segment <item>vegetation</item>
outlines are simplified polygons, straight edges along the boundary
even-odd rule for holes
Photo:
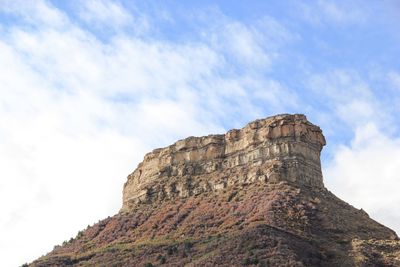
[[[251,266],[305,266],[346,266],[354,259],[348,256],[349,245],[355,242],[343,232],[324,230],[320,239],[310,239],[308,230],[298,218],[306,216],[314,230],[322,229],[320,221],[312,218],[319,218],[311,213],[326,210],[324,214],[331,222],[340,218],[348,218],[357,217],[357,213],[328,194],[319,196],[321,200],[317,210],[306,202],[316,196],[297,197],[297,189],[284,185],[277,185],[278,191],[270,187],[261,191],[256,185],[253,191],[248,185],[248,194],[241,194],[241,202],[227,201],[229,192],[224,196],[206,195],[196,201],[179,201],[175,204],[168,202],[155,207],[151,206],[144,206],[133,214],[120,214],[100,222],[79,233],[77,237],[39,260],[35,266],[59,266],[70,264],[76,264],[80,266],[183,266],[190,263],[196,266],[238,265]],[[343,220],[344,230],[361,235],[366,234],[357,232],[361,223],[363,227],[376,232],[381,231],[384,238],[386,233],[383,227],[372,222],[366,223],[361,220],[352,220],[351,224]],[[357,264],[367,261],[374,263],[389,258],[382,254],[381,259],[371,252],[365,256],[364,246],[377,246],[386,247],[378,244],[366,244],[361,242],[355,244]],[[330,245],[321,254],[321,242]],[[288,210],[293,210],[289,217]]]
[[[165,256],[159,255],[157,256],[157,260],[158,260],[160,264],[165,264],[166,263],[166,259]]]
[[[245,257],[247,258],[243,259],[243,265],[256,265],[260,262],[259,261],[257,257]]]

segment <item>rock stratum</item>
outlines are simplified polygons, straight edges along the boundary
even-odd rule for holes
[[[166,148],[157,149],[146,155],[143,161],[132,174],[128,176],[128,180],[124,187],[122,211],[129,211],[139,203],[149,203],[199,195],[206,192],[217,192],[235,186],[243,187],[244,185],[258,181],[274,183],[284,181],[306,186],[322,188],[323,184],[320,161],[320,152],[325,143],[324,137],[320,128],[308,122],[303,114],[291,116],[280,115],[252,122],[242,129],[238,130],[234,129],[223,135],[211,135],[204,137],[191,137],[181,140]]]
[[[119,213],[90,226],[46,255],[33,262],[30,266],[278,266],[400,266],[400,242],[395,232],[371,219],[363,210],[359,210],[339,199],[324,187],[319,154],[326,143],[321,129],[308,121],[304,115],[297,114],[293,115],[283,114],[251,122],[243,128],[231,130],[225,134],[186,138],[164,148],[157,149],[148,154],[128,178],[123,189],[123,204]]]

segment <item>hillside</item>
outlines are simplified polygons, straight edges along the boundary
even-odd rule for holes
[[[203,137],[189,137],[165,148],[157,149],[148,154],[128,178],[123,189],[123,204],[119,213],[83,230],[74,238],[33,262],[30,266],[252,266],[400,266],[400,242],[395,232],[371,219],[363,210],[359,210],[339,199],[324,187],[319,155],[326,142],[321,129],[307,121],[304,115],[291,115],[283,114],[251,122],[240,130],[234,129],[222,135],[211,135]]]

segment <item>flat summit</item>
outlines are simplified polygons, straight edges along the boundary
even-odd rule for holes
[[[81,231],[75,237],[33,262],[30,266],[339,266],[400,266],[400,242],[395,232],[371,219],[363,210],[358,210],[335,196],[324,186],[319,154],[326,143],[320,128],[308,121],[303,114],[283,114],[251,122],[241,129],[233,129],[222,135],[210,135],[202,137],[189,137],[164,148],[157,149],[145,155],[144,159],[129,176],[123,188],[123,204],[119,213]]]

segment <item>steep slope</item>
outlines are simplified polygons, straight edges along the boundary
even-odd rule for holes
[[[204,137],[190,137],[165,148],[155,150],[145,156],[144,160],[129,177],[124,186],[123,205],[119,213],[88,228],[61,246],[56,246],[53,251],[33,262],[30,266],[185,266],[240,266],[247,265],[270,266],[400,266],[400,243],[395,232],[370,219],[364,211],[356,209],[336,197],[324,187],[320,163],[320,153],[325,141],[321,129],[307,121],[305,115],[288,115],[284,114],[252,122],[240,130],[232,130],[224,135],[211,135]]]

